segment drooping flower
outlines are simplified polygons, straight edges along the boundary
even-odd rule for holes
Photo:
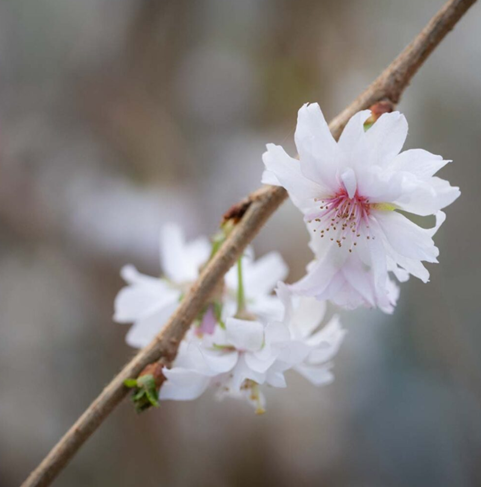
[[[341,326],[339,317],[335,314],[324,327],[316,331],[325,315],[326,309],[326,302],[309,297],[293,297],[284,283],[278,283],[277,294],[284,306],[285,312],[283,322],[289,328],[291,339],[303,342],[309,347],[309,351],[304,360],[293,367],[299,373],[312,383],[317,386],[332,382],[333,376],[331,371],[333,358],[337,353],[344,339],[346,332]]]
[[[227,318],[224,330],[219,325],[212,335],[205,335],[200,339],[194,334],[190,333],[182,343],[177,357],[172,368],[163,370],[167,380],[163,385],[159,396],[161,400],[192,400],[198,398],[210,387],[215,388],[219,396],[229,396],[245,398],[254,405],[258,413],[264,412],[265,400],[260,386],[267,385],[279,388],[286,387],[285,372],[290,369],[296,370],[315,385],[322,385],[330,382],[332,378],[330,361],[337,352],[344,337],[345,332],[340,327],[339,320],[335,317],[320,331],[314,332],[324,315],[325,306],[312,298],[303,298],[293,305],[290,294],[285,284],[279,283],[277,292],[284,309],[284,315],[282,321],[270,320],[251,321]]]
[[[363,125],[371,114],[369,110],[359,112],[350,119],[337,143],[332,136],[319,106],[311,103],[300,108],[295,138],[299,160],[290,157],[281,146],[269,145],[263,157],[266,169],[263,176],[263,183],[283,186],[287,189],[293,202],[304,214],[311,236],[310,246],[316,259],[308,265],[308,274],[292,287],[295,292],[322,300],[330,300],[344,307],[353,308],[360,306],[378,307],[387,312],[392,312],[398,296],[398,289],[389,276],[390,271],[402,282],[408,279],[410,273],[425,282],[429,281],[429,274],[422,262],[437,263],[438,251],[432,238],[446,217],[440,210],[453,202],[460,194],[460,189],[433,175],[449,161],[420,149],[401,151],[407,135],[408,126],[405,117],[398,112],[383,114],[367,132]],[[429,229],[421,228],[406,217],[403,212],[421,216],[436,215],[436,225]]]
[[[171,223],[162,229],[160,241],[160,259],[164,275],[159,278],[143,275],[130,265],[124,267],[120,273],[128,284],[116,295],[114,320],[121,323],[133,323],[126,337],[127,344],[140,349],[147,345],[162,328],[175,310],[183,296],[197,278],[202,267],[208,261],[211,251],[211,244],[207,238],[202,237],[187,243],[180,227]],[[278,252],[271,252],[255,261],[250,249],[243,259],[243,268],[245,292],[250,311],[260,316],[281,313],[281,308],[277,300],[271,294],[278,280],[286,277],[288,269]],[[237,269],[233,267],[225,277],[225,281],[214,300],[207,305],[199,319],[197,333],[211,333],[217,321],[234,315],[236,308],[237,280]]]
[[[205,335],[201,341],[193,340],[181,349],[172,369],[163,371],[167,379],[160,391],[160,399],[188,400],[197,398],[212,384],[217,386],[219,393],[241,396],[249,389],[251,394],[256,400],[256,406],[261,409],[263,401],[256,387],[267,382],[282,388],[285,384],[278,374],[270,374],[269,369],[275,362],[288,332],[280,323],[266,326],[262,322],[227,318],[224,331],[219,326],[213,335]],[[302,358],[308,353],[308,349],[300,344]],[[279,378],[282,382],[279,386]]]

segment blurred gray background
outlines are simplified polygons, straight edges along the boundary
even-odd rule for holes
[[[306,101],[318,101],[329,119],[338,113],[391,61],[442,5],[442,0],[1,0],[0,5],[0,487],[18,486],[133,352],[123,343],[127,328],[112,322],[113,299],[122,285],[118,268],[130,262],[146,273],[159,274],[157,239],[162,222],[179,221],[190,237],[214,232],[224,210],[259,184],[265,142],[281,143],[292,151],[297,110]],[[246,403],[232,401],[216,402],[211,393],[192,403],[164,403],[161,408],[138,417],[127,400],[90,440],[54,484],[60,486],[215,486],[468,487],[481,485],[481,340],[479,311],[481,303],[480,206],[481,6],[475,6],[441,45],[414,80],[399,106],[411,123],[407,147],[421,147],[455,161],[441,175],[462,188],[463,195],[447,212],[448,220],[437,236],[441,264],[429,266],[433,281],[426,285],[414,279],[403,285],[398,311],[391,317],[369,309],[343,315],[350,333],[336,363],[336,383],[317,390],[298,377],[289,376],[289,389],[268,391],[268,414],[257,418]],[[257,254],[278,248],[291,267],[290,281],[300,277],[310,256],[305,247],[307,237],[300,214],[287,202],[254,242]]]

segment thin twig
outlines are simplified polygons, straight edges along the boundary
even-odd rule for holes
[[[89,437],[102,423],[129,392],[123,383],[125,379],[137,377],[146,366],[162,358],[168,362],[174,359],[181,340],[205,302],[216,286],[268,219],[287,197],[286,191],[281,187],[264,186],[241,202],[241,208],[238,213],[238,223],[218,252],[205,268],[164,328],[149,345],[138,353],[120,372],[88,408],[33,472],[24,483],[23,487],[36,487],[49,485]],[[476,0],[451,0],[437,13],[417,37],[365,91],[347,108],[331,122],[330,127],[334,137],[338,138],[343,128],[351,116],[359,110],[368,108],[379,101],[386,100],[396,104],[413,76],[434,49]]]

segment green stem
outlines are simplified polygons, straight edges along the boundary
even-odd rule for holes
[[[237,262],[237,275],[238,279],[237,300],[237,316],[245,312],[245,298],[243,278],[242,257],[240,257]]]
[[[208,260],[209,261],[214,257],[223,244],[233,228],[231,223],[227,222],[221,226],[221,229],[213,236],[212,241],[212,246],[211,253]]]
[[[208,260],[209,261],[213,258],[220,248],[224,242],[225,240],[225,235],[222,233],[217,233],[213,238],[212,242],[212,246],[211,253]]]

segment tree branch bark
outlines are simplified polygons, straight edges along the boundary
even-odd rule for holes
[[[237,224],[219,251],[206,267],[163,329],[149,345],[138,353],[120,372],[81,416],[22,485],[22,487],[37,487],[50,485],[57,475],[63,469],[89,437],[103,422],[129,392],[123,383],[125,379],[136,377],[148,365],[162,358],[170,363],[175,358],[180,342],[206,300],[219,282],[259,231],[268,219],[287,197],[286,191],[279,187],[264,186],[247,197],[239,206],[241,210]],[[421,32],[365,91],[330,123],[331,132],[337,139],[350,117],[360,110],[368,108],[380,101],[387,100],[395,104],[399,101],[401,95],[416,72],[439,43],[473,4],[477,0],[450,0],[431,20]]]

